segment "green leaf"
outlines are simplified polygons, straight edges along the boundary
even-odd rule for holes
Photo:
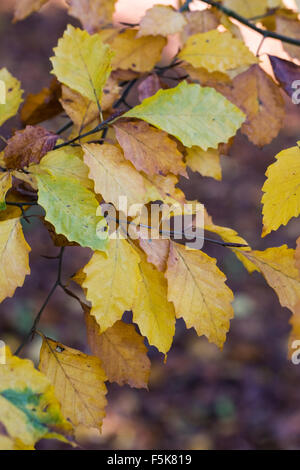
[[[96,215],[99,204],[94,194],[80,184],[78,180],[73,178],[51,174],[41,168],[39,172],[35,170],[35,174],[38,184],[38,203],[45,209],[46,213],[45,219],[54,225],[57,233],[62,234],[70,241],[74,241],[85,247],[89,247],[94,250],[100,250],[105,251],[107,243],[107,232],[103,231],[106,227],[106,223],[103,225],[104,217]],[[100,221],[102,230],[97,234],[97,226]]]
[[[135,107],[126,113],[123,117],[134,117],[144,120],[178,138],[186,147],[199,146],[206,151],[209,148],[216,148],[219,143],[228,141],[230,137],[234,136],[242,124],[245,120],[245,116],[243,112],[230,102],[222,95],[211,88],[207,87],[202,87],[197,84],[188,84],[185,80],[175,88],[167,90],[160,90],[153,96],[144,100],[141,104]]]

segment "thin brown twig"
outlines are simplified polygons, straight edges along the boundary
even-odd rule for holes
[[[17,349],[15,353],[15,355],[19,355],[19,354],[25,345],[26,345],[30,338],[33,338],[35,334],[37,326],[45,309],[49,302],[57,287],[62,285],[61,281],[62,269],[63,256],[65,247],[62,247],[60,251],[59,258],[57,278],[46,298],[42,306],[38,312],[35,318],[31,328],[30,330],[20,345]]]

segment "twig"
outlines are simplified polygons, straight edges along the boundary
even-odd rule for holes
[[[45,309],[48,304],[48,303],[55,291],[58,286],[62,286],[61,279],[62,269],[62,265],[64,250],[65,247],[62,247],[60,251],[59,258],[57,279],[56,280],[45,300],[42,306],[37,314],[30,330],[19,347],[18,348],[15,353],[15,355],[18,355],[31,337],[33,337],[36,331],[36,328]]]
[[[24,206],[33,206],[38,205],[38,202],[36,201],[32,202],[6,202],[6,205],[15,206],[21,208]]]
[[[102,122],[93,129],[91,131],[87,132],[84,134],[80,134],[71,140],[55,146],[54,150],[67,146],[77,141],[78,140],[83,138],[94,134],[98,132],[107,126],[107,125],[115,120],[120,117],[123,113],[124,112],[119,112],[114,114],[104,121]]]
[[[67,123],[59,129],[56,133],[56,135],[60,135],[61,134],[67,130],[71,127],[72,127],[73,123],[73,121],[70,121]]]
[[[258,57],[262,46],[266,38],[264,37],[263,36],[258,46],[256,53],[256,57]]]
[[[204,236],[199,236],[194,238],[198,239],[202,239],[206,242],[215,244],[220,245],[224,247],[237,248],[245,248],[249,246],[245,244],[233,243],[225,242],[208,238]],[[145,224],[135,224],[134,222],[123,219],[118,219],[118,220],[111,216],[106,215],[106,218],[111,219],[117,222],[122,226],[123,223],[127,225],[133,225],[137,228],[141,227],[150,230],[154,228]],[[159,228],[158,233],[162,235],[179,235],[183,237],[185,236],[184,232],[181,232],[169,230],[164,230],[160,229]]]
[[[126,99],[129,93],[137,81],[137,79],[134,79],[130,81],[127,86],[122,93],[121,97],[114,103],[113,108],[118,108],[118,106],[122,103],[123,103],[130,108],[131,107],[126,101]]]
[[[234,11],[213,0],[202,0],[203,2],[216,8],[221,11],[228,16],[235,19],[246,26],[260,34],[264,36],[264,38],[271,38],[276,39],[289,44],[300,46],[300,40],[296,39],[286,36],[267,30],[262,29],[258,27],[250,21],[245,18]]]

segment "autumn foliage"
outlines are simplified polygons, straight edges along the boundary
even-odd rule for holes
[[[188,178],[187,168],[218,180],[222,178],[220,155],[226,155],[239,129],[254,144],[260,147],[270,143],[280,132],[285,112],[281,88],[292,98],[294,90],[291,84],[299,75],[299,67],[291,59],[300,59],[300,26],[297,12],[286,9],[280,0],[206,2],[209,8],[202,11],[189,11],[190,2],[183,2],[179,10],[159,4],[148,10],[138,25],[113,24],[114,0],[66,0],[68,13],[82,22],[82,29],[69,25],[58,42],[51,57],[53,80],[50,86],[23,100],[22,84],[5,68],[0,69],[0,79],[6,86],[6,103],[0,105],[0,126],[19,112],[25,128],[13,132],[0,156],[0,301],[12,296],[30,272],[29,257],[30,248],[23,235],[22,223],[26,223],[28,209],[36,204],[43,208],[43,221],[59,251],[57,279],[28,334],[14,356],[7,347],[5,364],[0,366],[0,447],[4,449],[32,449],[40,439],[54,437],[76,445],[77,426],[100,428],[105,414],[107,381],[147,389],[151,363],[146,353],[148,345],[156,347],[166,359],[174,338],[176,318],[183,318],[187,328],[194,328],[198,334],[222,349],[234,314],[232,303],[234,296],[215,260],[202,251],[185,246],[185,240],[174,240],[173,234],[152,240],[141,235],[150,224],[137,209],[130,218],[132,232],[122,222],[122,197],[126,197],[129,206],[140,205],[148,207],[160,203],[182,208],[183,214],[187,203],[197,211],[197,201],[187,201],[184,194],[177,186],[180,177]],[[300,332],[300,237],[295,251],[286,245],[255,251],[234,229],[217,225],[204,207],[205,236],[231,250],[249,272],[259,271],[277,295],[281,305],[293,312],[291,340]],[[262,199],[263,237],[300,215],[300,144],[279,153],[267,170]],[[92,356],[46,337],[38,328],[40,316],[57,287],[80,302],[86,323],[87,339]],[[247,21],[258,17],[262,30],[286,36],[282,43],[291,58],[288,62],[271,55],[275,81],[261,66],[259,57],[246,46],[236,22],[232,22],[232,11]],[[93,250],[89,262],[64,285],[61,280],[64,250],[71,245],[87,247]],[[29,360],[18,357],[23,347],[36,333],[43,337],[38,371]],[[19,0],[16,7],[14,21],[20,21],[46,4],[47,0]],[[180,36],[180,51],[166,64],[160,64],[162,53],[172,33]],[[111,203],[117,211],[120,237],[109,237],[111,220],[100,211],[104,203]],[[50,131],[41,125],[63,112],[70,118],[63,129]],[[82,287],[81,297],[71,291],[74,282]],[[132,311],[132,324],[122,320],[125,311]]]

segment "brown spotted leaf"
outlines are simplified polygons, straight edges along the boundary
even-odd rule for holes
[[[4,152],[4,158],[8,169],[17,169],[27,167],[31,164],[40,162],[41,158],[47,153],[53,149],[58,138],[58,136],[39,126],[27,126],[24,130],[16,132],[14,136],[9,140]]]

